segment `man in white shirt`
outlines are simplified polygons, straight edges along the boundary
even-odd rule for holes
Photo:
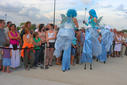
[[[0,40],[1,38],[0,43],[0,47],[2,47],[3,47],[4,43],[8,41],[7,40],[4,28],[5,26],[5,21],[1,19],[0,20]],[[0,69],[1,71],[2,59],[2,49],[0,48]]]
[[[5,29],[5,33],[8,40],[9,40],[8,33],[10,29],[10,25],[13,23],[10,21],[7,22],[7,27]]]

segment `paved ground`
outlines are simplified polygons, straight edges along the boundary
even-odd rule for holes
[[[19,69],[9,74],[0,72],[0,85],[127,85],[127,56],[126,56],[122,58],[112,58],[108,59],[107,63],[106,64],[95,62],[94,61],[94,65],[93,70],[88,70],[90,69],[84,70],[83,67],[85,66],[81,65],[78,65],[72,66],[70,71],[66,72],[65,73],[61,71],[61,67],[59,66],[54,66],[52,67],[48,70],[41,70],[40,68],[36,69],[33,69],[29,71],[26,71],[22,68]]]

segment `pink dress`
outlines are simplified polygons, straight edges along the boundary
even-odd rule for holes
[[[12,50],[11,64],[11,66],[9,67],[15,68],[20,66],[20,54],[19,49],[15,50]],[[13,44],[14,46],[16,43],[18,49],[19,47],[19,41],[15,39],[10,39],[10,48],[13,48]],[[14,35],[12,32],[10,32],[11,36],[16,37],[18,36],[18,33],[16,31]]]
[[[10,39],[10,44],[14,45],[16,45],[14,44],[19,45],[19,41],[15,39]],[[11,31],[10,33],[12,37],[17,37],[18,35],[18,33],[16,31],[14,35]]]

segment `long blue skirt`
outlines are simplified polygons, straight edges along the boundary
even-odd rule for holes
[[[82,56],[80,62],[83,63],[92,63],[92,49],[91,40],[85,40],[83,48],[83,51]]]
[[[101,62],[106,62],[107,58],[107,52],[104,44],[102,44],[102,51],[101,55],[98,56],[98,60]]]

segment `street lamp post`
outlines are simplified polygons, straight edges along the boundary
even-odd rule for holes
[[[87,8],[85,8],[85,20],[86,18],[86,14]]]
[[[54,0],[54,12],[53,23],[55,27],[55,23],[56,19],[55,21],[56,11],[56,0]]]
[[[6,13],[4,17],[5,21],[7,20],[7,15]]]

